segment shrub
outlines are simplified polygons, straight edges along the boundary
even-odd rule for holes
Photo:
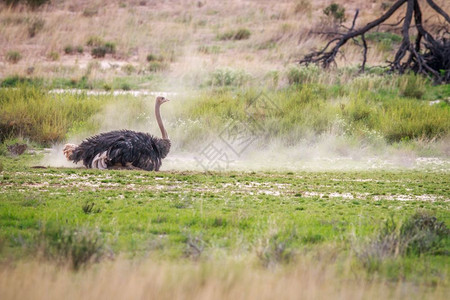
[[[19,62],[22,58],[22,56],[20,52],[18,51],[8,51],[6,55],[6,60],[11,63],[15,64]]]
[[[115,54],[116,50],[116,44],[112,42],[106,42],[104,45],[104,47],[106,51],[106,53],[113,54]]]
[[[74,54],[76,52],[80,54],[82,54],[84,50],[82,46],[78,46],[74,47],[73,45],[68,45],[64,47],[64,50],[65,54],[69,54],[67,55]]]
[[[427,253],[435,254],[439,254],[445,251],[445,241],[449,237],[450,231],[443,221],[439,221],[431,213],[423,211],[419,211],[405,220],[401,225],[397,223],[392,219],[388,219],[381,228],[378,234],[365,244],[361,250],[357,250],[357,255],[365,267],[372,271],[377,270],[382,262],[388,258],[400,257],[406,255],[419,255]]]
[[[50,0],[26,0],[26,4],[33,8],[37,8],[45,4],[50,2]]]
[[[91,55],[95,58],[102,58],[106,56],[107,51],[106,47],[102,46],[97,46],[99,47],[94,47],[91,51]]]
[[[127,64],[127,65],[122,66],[121,70],[129,75],[136,72],[136,68],[131,64]]]
[[[408,242],[406,250],[409,254],[419,255],[424,253],[433,252],[438,254],[441,253],[441,248],[445,250],[445,245],[443,245],[444,239],[449,237],[450,233],[450,230],[443,221],[439,221],[436,217],[429,212],[423,211],[419,211],[412,216],[401,226],[400,233]]]
[[[266,239],[262,241],[256,253],[261,262],[264,267],[273,267],[280,263],[285,264],[289,263],[293,259],[294,255],[294,250],[289,246],[293,241],[298,238],[296,232],[292,231],[293,232],[277,232],[271,235]]]
[[[126,82],[125,82],[121,84],[121,89],[125,91],[130,91],[132,89],[130,84]]]
[[[249,39],[251,35],[251,31],[245,28],[240,28],[235,34],[233,38],[234,40],[238,40]]]
[[[11,0],[4,0],[4,2],[8,5],[15,6],[22,2],[26,2],[24,3],[29,6],[33,9],[37,8],[48,2],[50,2],[50,0]]]
[[[73,54],[75,50],[73,46],[72,45],[68,45],[64,47],[64,50],[65,54]]]
[[[163,57],[159,55],[160,56],[151,53],[147,55],[146,59],[148,62],[157,61],[163,61],[164,59]]]
[[[230,30],[222,34],[218,35],[218,39],[221,40],[229,40],[233,39],[234,40],[238,40],[249,39],[251,35],[251,31],[245,28],[241,28],[236,31],[232,30]]]
[[[105,243],[99,230],[86,228],[76,229],[69,229],[58,226],[48,224],[40,231],[39,240],[43,242],[42,246],[46,257],[50,259],[55,259],[64,263],[65,261],[69,260],[73,268],[76,270],[87,264],[100,261],[104,257],[106,248]]]
[[[43,19],[38,18],[34,20],[33,20],[29,26],[28,29],[29,37],[31,38],[33,37],[40,31],[44,28],[45,22]]]
[[[345,8],[339,4],[333,3],[331,4],[323,10],[323,12],[327,17],[331,19],[333,23],[335,23],[340,24],[344,22],[346,18],[345,17]]]

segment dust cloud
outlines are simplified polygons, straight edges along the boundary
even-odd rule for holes
[[[446,158],[419,155],[418,150],[389,145],[381,140],[374,143],[352,140],[336,132],[310,137],[297,141],[288,140],[284,137],[270,139],[241,130],[236,134],[228,124],[216,131],[207,128],[201,120],[188,120],[180,119],[180,113],[189,104],[186,97],[178,97],[178,93],[169,93],[171,102],[162,106],[161,111],[165,125],[172,142],[171,152],[163,162],[161,171],[294,171],[307,170],[311,171],[344,170],[396,169],[416,169],[449,170],[450,166],[448,140],[432,146]],[[112,130],[126,129],[147,132],[159,137],[161,135],[154,116],[154,94],[146,95],[132,95],[105,107],[102,112],[92,117],[92,122],[98,124],[99,131],[93,132],[83,132],[73,136],[66,142],[78,144],[84,139],[95,134]],[[41,163],[45,166],[56,167],[84,167],[81,163],[75,164],[65,159],[62,150],[65,144],[55,144],[47,153]]]

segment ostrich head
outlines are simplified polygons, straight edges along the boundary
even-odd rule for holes
[[[156,103],[160,105],[166,102],[170,101],[170,100],[162,96],[158,96],[156,99]]]

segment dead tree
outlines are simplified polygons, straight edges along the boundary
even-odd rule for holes
[[[401,7],[406,3],[407,7],[406,12],[404,16],[397,25],[399,25],[403,22],[401,31],[402,35],[402,41],[394,57],[393,61],[389,61],[389,70],[401,73],[411,70],[416,73],[424,74],[432,78],[437,83],[450,83],[450,48],[449,29],[450,19],[449,15],[431,0],[426,0],[429,6],[445,19],[445,24],[438,34],[436,38],[425,29],[423,25],[421,9],[418,0],[397,0],[388,11],[379,18],[367,24],[363,27],[359,29],[355,29],[355,25],[359,11],[357,10],[354,16],[351,27],[347,29],[346,33],[333,32],[336,37],[332,38],[321,51],[314,51],[306,55],[299,63],[306,65],[313,63],[321,66],[327,68],[333,63],[341,47],[345,45],[348,41],[353,40],[363,48],[363,56],[362,60],[361,71],[364,71],[367,58],[368,45],[365,38],[365,34],[375,27],[381,25],[388,19]],[[412,41],[409,32],[410,28],[416,28],[417,34],[414,41]],[[355,38],[360,37],[361,43]],[[414,22],[414,26],[410,25]]]

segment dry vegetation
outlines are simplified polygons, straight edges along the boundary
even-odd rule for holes
[[[122,259],[74,274],[69,268],[61,267],[46,263],[21,263],[13,268],[7,267],[0,271],[0,298],[5,299],[173,299],[409,299],[445,299],[448,289],[442,287],[431,289],[427,287],[411,287],[408,283],[402,282],[393,283],[374,278],[370,281],[351,275],[350,263],[339,269],[327,267],[327,258],[322,256],[322,262],[300,261],[290,268],[276,271],[254,268],[250,263],[232,262],[217,264],[202,263],[198,264],[190,262],[177,264],[157,263],[148,260],[140,261],[138,264]],[[343,273],[353,279],[340,280]]]
[[[162,71],[172,79],[196,83],[210,72],[224,67],[242,70],[258,78],[262,78],[271,72],[282,71],[311,49],[323,45],[327,37],[316,35],[314,31],[326,30],[333,25],[322,11],[331,1],[319,1],[299,0],[278,2],[268,1],[120,1],[54,1],[34,11],[22,7],[10,8],[2,4],[0,14],[0,78],[12,75],[52,76],[78,79],[85,75],[93,61],[100,61],[91,68],[88,75],[92,77],[110,77],[132,73],[148,73]],[[347,23],[351,22],[351,16],[357,7],[361,11],[357,26],[363,24],[384,11],[390,1],[335,1],[346,7]],[[385,42],[371,45],[374,51],[369,51],[368,64],[383,63],[389,56],[393,48]],[[94,59],[92,39],[116,45],[115,51],[104,58]],[[351,45],[339,59],[341,65],[360,61],[361,49]],[[428,8],[424,12],[424,19],[429,24],[438,24],[442,21],[437,17],[428,18],[433,13]],[[149,64],[146,59],[149,54],[161,57],[165,63],[162,68],[154,62]],[[445,11],[450,9],[448,1],[437,1]],[[20,53],[20,59],[8,59],[8,53]],[[393,16],[392,23],[401,17]],[[245,35],[232,35],[241,32]]]

